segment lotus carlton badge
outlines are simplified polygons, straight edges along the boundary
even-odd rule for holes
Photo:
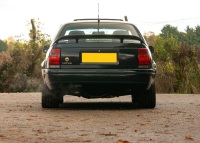
[[[67,62],[69,62],[69,57],[66,57],[65,60]]]

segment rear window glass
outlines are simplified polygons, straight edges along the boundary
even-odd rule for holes
[[[124,23],[112,23],[100,22],[99,26],[99,30],[98,27],[98,23],[97,22],[91,23],[86,22],[84,23],[75,23],[67,24],[62,30],[60,34],[60,36],[71,35],[78,35],[76,34],[85,35],[98,35],[96,34],[105,35],[130,35],[139,36],[136,30],[133,26],[133,25],[128,24]],[[98,32],[99,31],[99,34]]]
[[[60,37],[68,35],[131,35],[139,37],[139,35],[133,25],[125,23],[119,23],[105,22],[101,22],[100,21],[99,26],[97,22],[83,22],[79,23],[76,23],[66,24],[61,31],[58,37]],[[105,42],[120,42],[120,40],[116,39],[115,40],[111,39],[97,39],[99,40],[98,41]],[[81,41],[88,42],[96,42],[97,40],[93,39],[87,39]],[[126,40],[127,43],[131,42],[139,42],[136,40]],[[70,41],[73,42],[73,40]]]

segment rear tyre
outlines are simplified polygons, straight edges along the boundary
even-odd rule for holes
[[[59,96],[61,95],[51,90],[43,83],[42,86],[42,107],[45,108],[59,108],[59,103],[63,103],[63,96]]]
[[[156,87],[154,82],[149,89],[144,91],[137,91],[133,93],[135,94],[132,94],[132,103],[138,103],[139,108],[155,108],[156,104]]]

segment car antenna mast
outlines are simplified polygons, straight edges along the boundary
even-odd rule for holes
[[[98,36],[99,34],[99,25],[100,21],[99,16],[99,2],[98,5]]]

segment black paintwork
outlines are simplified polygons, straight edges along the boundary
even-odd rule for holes
[[[59,37],[59,38],[55,40],[54,44],[57,44],[59,41],[69,39],[75,39],[75,42],[78,43],[79,39],[95,39],[100,38],[115,39],[120,39],[120,43],[124,43],[122,42],[126,39],[136,40],[140,41],[140,42],[145,44],[145,42],[140,38],[136,36],[126,35],[71,35],[69,36],[65,36]]]
[[[149,89],[154,82],[154,80],[156,73],[156,65],[151,56],[151,51],[154,52],[152,47],[149,48],[141,34],[139,33],[141,37],[122,35],[77,35],[58,37],[53,41],[48,50],[46,54],[46,57],[42,64],[42,74],[44,82],[50,90],[55,90],[63,94],[69,94],[77,96],[82,96],[86,98],[92,98],[107,97],[120,96],[130,94],[136,90],[145,90]],[[113,52],[117,53],[117,63],[96,63],[88,64],[82,63],[81,58],[81,52],[91,52],[104,53]],[[48,59],[49,53],[52,48],[61,48],[61,63],[60,68],[48,68]],[[147,68],[138,68],[138,48],[147,48],[151,59],[151,65]],[[116,39],[120,39],[120,43],[106,42],[90,42],[92,43],[84,42],[79,42],[80,39],[86,39],[88,38],[92,38],[96,39],[101,38]],[[131,39],[138,40],[140,43],[124,43],[124,39]],[[75,39],[75,43],[68,43],[61,40],[66,40]],[[66,62],[66,56],[70,60]],[[63,28],[59,32],[60,34]]]

